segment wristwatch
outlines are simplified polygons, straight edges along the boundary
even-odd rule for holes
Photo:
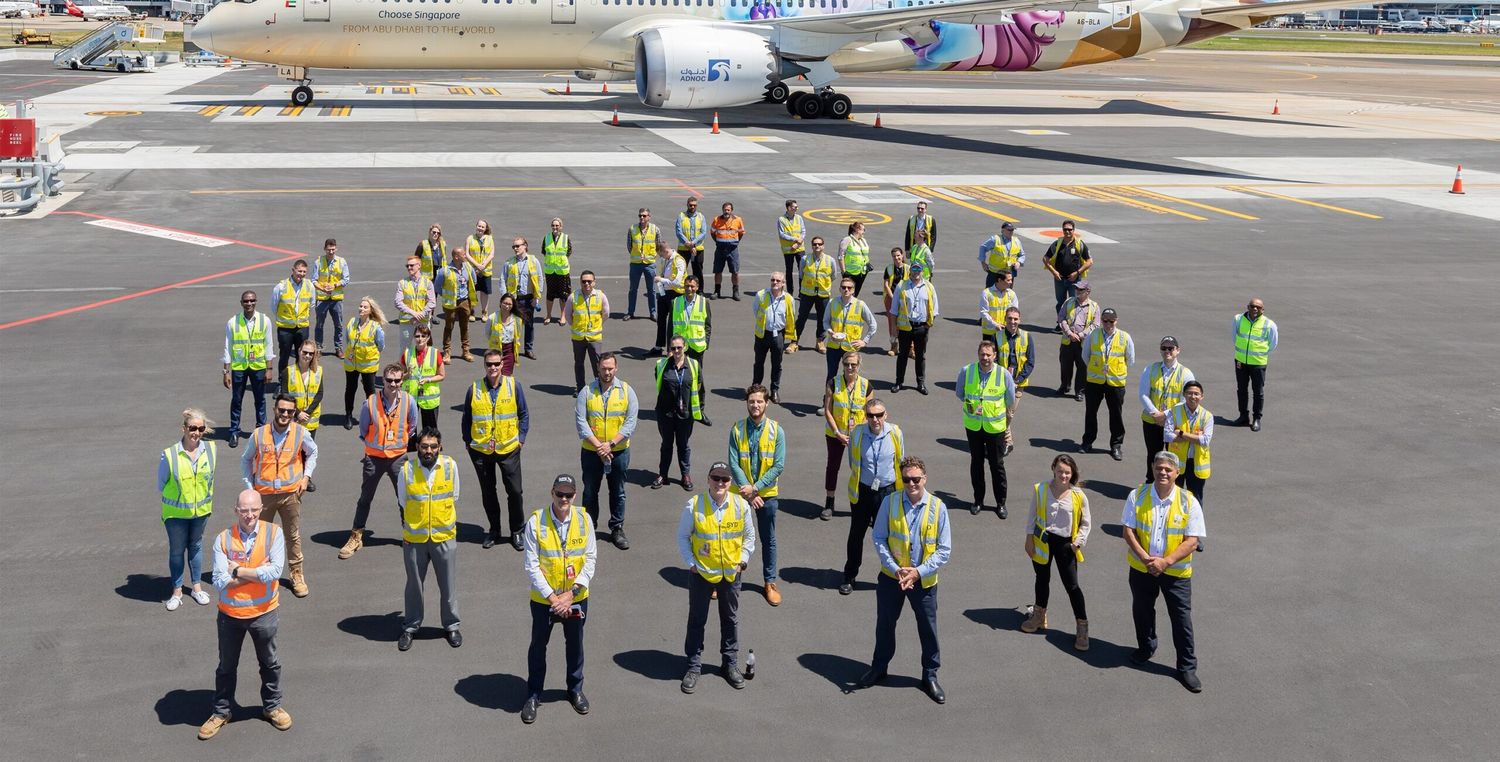
[[[583,592],[584,588],[578,584],[574,584],[571,589],[572,595],[576,598]]]

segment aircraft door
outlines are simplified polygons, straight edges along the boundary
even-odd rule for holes
[[[1133,11],[1133,2],[1115,2],[1110,4],[1112,13],[1112,21],[1111,28],[1119,30],[1127,30],[1131,28]]]
[[[576,6],[577,0],[551,0],[552,5],[551,16],[552,23],[557,24],[573,24],[576,20]]]
[[[315,21],[326,22],[330,20],[330,0],[301,0],[304,10],[304,21]]]

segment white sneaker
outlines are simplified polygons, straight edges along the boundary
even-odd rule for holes
[[[166,609],[169,611],[175,611],[182,603],[180,594],[178,595],[174,595],[165,602]]]
[[[212,602],[210,596],[205,592],[201,590],[198,590],[191,593],[192,598],[200,605],[208,605]]]

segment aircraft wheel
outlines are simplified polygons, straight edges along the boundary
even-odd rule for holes
[[[840,120],[848,119],[852,110],[852,102],[846,95],[837,94],[823,98],[823,112],[829,118]]]
[[[768,87],[766,95],[766,101],[774,103],[785,103],[788,99],[790,95],[790,88],[783,82],[778,81],[773,83]]]
[[[802,98],[792,100],[787,103],[795,115],[805,119],[816,119],[822,117],[825,113],[824,99],[813,95],[809,94]]]
[[[291,105],[304,107],[309,106],[313,103],[314,97],[313,90],[308,86],[302,85],[293,89],[291,93]]]
[[[794,116],[798,114],[797,105],[804,99],[812,96],[805,92],[798,91],[790,94],[788,99],[785,103],[788,113]]]

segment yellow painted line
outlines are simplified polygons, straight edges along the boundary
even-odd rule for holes
[[[224,111],[228,108],[226,105],[217,105],[213,106],[208,106],[204,107],[198,111],[199,114],[206,117],[213,117]]]
[[[665,185],[661,186],[610,186],[522,187],[463,187],[441,188],[319,188],[194,190],[190,194],[211,195],[305,194],[314,193],[479,193],[494,192],[585,192],[608,191],[652,191],[683,190],[681,185]],[[722,186],[693,186],[699,190],[764,190],[760,185],[726,185]]]
[[[1060,186],[1056,189],[1084,198],[1096,200],[1106,203],[1116,203],[1160,214],[1169,214],[1179,216],[1196,221],[1207,221],[1208,218],[1186,212],[1133,199],[1095,187],[1081,186]]]
[[[480,88],[480,92],[487,95],[498,96],[502,94],[497,88],[491,87],[484,87]]]
[[[936,189],[925,186],[912,186],[902,189],[910,193],[923,197],[930,196],[935,197],[990,217],[1010,222],[1019,222],[1016,219],[950,196]]]
[[[473,95],[475,91],[471,88],[462,86],[450,86],[448,89],[449,94],[466,95]]]
[[[1065,219],[1072,219],[1079,222],[1089,222],[1089,218],[1075,213],[1071,213],[1005,193],[991,187],[981,188],[985,195],[993,197],[996,201],[1010,204],[1021,207],[1043,211],[1060,216]]]
[[[246,106],[238,109],[235,114],[237,116],[253,116],[263,109],[263,106],[258,105],[254,106]]]
[[[299,106],[286,106],[278,112],[278,116],[288,116],[295,117],[300,115],[304,111],[305,107]]]
[[[385,89],[383,86],[372,86],[366,88],[366,94],[383,94]]]
[[[845,189],[877,189],[881,186],[877,185],[847,185]],[[756,138],[746,138],[752,140]]]
[[[754,142],[763,142],[772,140],[775,138],[768,136],[741,136],[742,139]],[[862,186],[865,187],[874,188],[879,186]]]
[[[397,87],[391,87],[391,94],[398,94],[411,95],[415,94],[416,90],[415,86],[401,86]]]
[[[334,106],[329,111],[328,116],[337,117],[344,117],[349,116],[352,110],[352,106],[345,105],[343,106]]]
[[[1376,220],[1384,219],[1381,216],[1323,203],[1300,199],[1243,186],[1223,186],[1228,189],[1291,202],[1328,210],[1340,212],[1364,218]]]
[[[1258,217],[1233,211],[1210,205],[1151,191],[1135,186],[1117,186],[1121,192],[1127,192],[1132,194],[1141,195],[1161,201],[1180,204],[1250,221],[1257,221]]]

